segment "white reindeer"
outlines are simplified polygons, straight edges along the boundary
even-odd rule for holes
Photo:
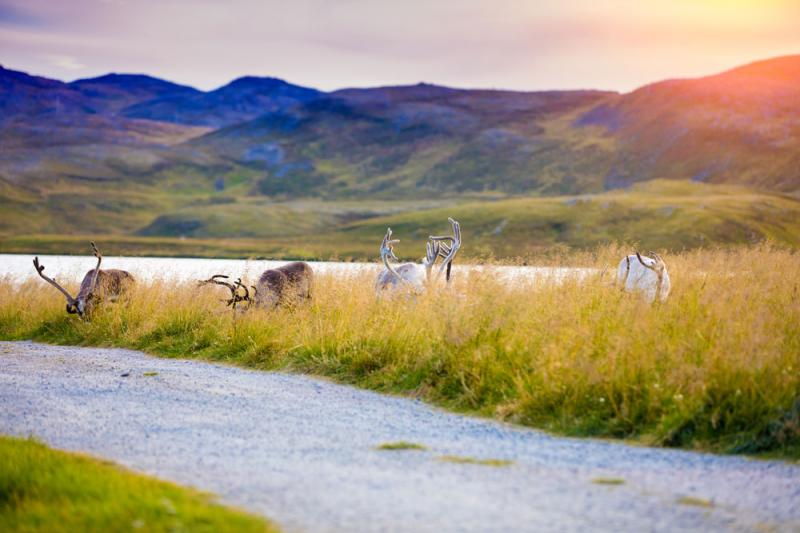
[[[416,293],[423,291],[431,277],[431,271],[438,255],[439,245],[430,242],[426,243],[426,257],[422,259],[421,264],[411,263],[405,263],[395,267],[389,261],[393,260],[399,262],[393,251],[394,245],[398,243],[400,239],[391,239],[392,231],[389,227],[381,245],[380,252],[381,259],[384,265],[384,270],[379,273],[376,279],[375,285],[376,293],[381,294],[385,289],[394,290],[400,288],[406,288]]]
[[[381,259],[384,265],[384,270],[379,273],[376,279],[375,286],[376,291],[379,295],[385,290],[393,290],[404,287],[416,293],[423,292],[432,280],[432,270],[438,257],[442,257],[443,261],[437,277],[446,271],[448,284],[450,282],[451,264],[461,246],[460,224],[451,218],[449,220],[453,226],[455,236],[431,236],[426,244],[426,256],[421,260],[421,264],[411,263],[405,263],[396,267],[391,264],[391,260],[399,262],[393,251],[394,245],[398,243],[400,239],[391,239],[393,231],[389,227],[381,245],[380,252]]]
[[[670,278],[663,260],[656,252],[650,252],[651,257],[643,256],[637,251],[634,255],[629,255],[622,259],[618,267],[617,282],[625,292],[640,292],[648,302],[652,303],[657,299],[662,302],[666,300],[671,288]]]

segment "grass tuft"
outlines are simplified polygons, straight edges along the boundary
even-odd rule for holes
[[[374,449],[379,450],[417,450],[424,451],[428,449],[424,445],[413,442],[407,442],[403,440],[395,442],[385,442],[379,446]]]
[[[438,457],[438,460],[446,462],[461,464],[466,464],[486,466],[497,467],[504,467],[512,465],[513,461],[509,460],[495,459],[480,459],[467,456],[445,455]]]
[[[712,501],[704,499],[688,496],[683,496],[676,501],[680,505],[695,506],[707,508],[711,508],[715,506]]]
[[[621,485],[625,483],[625,480],[621,478],[607,478],[600,477],[592,479],[592,483],[596,484],[605,485]]]
[[[424,451],[428,449],[425,446],[420,444],[403,441],[384,443],[376,447],[376,449],[381,450],[415,450]]]

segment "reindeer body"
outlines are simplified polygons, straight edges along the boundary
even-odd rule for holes
[[[79,291],[75,299],[80,314],[90,314],[94,306],[101,301],[115,301],[121,296],[130,290],[135,283],[135,278],[128,272],[123,270],[113,269],[99,270],[97,274],[97,279],[93,290],[92,285],[95,273],[95,268],[86,273],[80,286]]]
[[[625,292],[640,292],[648,302],[653,302],[657,299],[662,302],[666,300],[671,289],[671,282],[665,264],[658,255],[651,253],[654,257],[650,257],[633,254],[622,259],[618,267],[617,282]]]
[[[423,264],[405,263],[393,268],[394,272],[386,268],[378,274],[375,286],[377,292],[380,293],[385,290],[393,290],[404,287],[408,287],[415,291],[423,291],[431,270],[427,268],[427,263],[423,259]]]
[[[256,293],[255,297],[256,305],[263,307],[271,307],[290,304],[310,299],[312,294],[313,284],[313,270],[306,262],[293,262],[274,269],[266,270],[260,277],[256,286]]]

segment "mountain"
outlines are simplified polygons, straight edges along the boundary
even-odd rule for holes
[[[752,63],[714,76],[693,79],[671,80],[649,85],[599,105],[582,115],[576,122],[578,127],[599,126],[617,142],[614,160],[604,179],[606,188],[624,187],[634,182],[660,177],[718,183],[736,183],[787,191],[800,189],[800,54]]]
[[[138,118],[190,125],[218,128],[255,118],[262,114],[289,109],[296,105],[316,99],[323,94],[319,91],[290,84],[280,79],[265,77],[241,77],[218,89],[205,93],[195,91],[187,94],[167,95],[132,105],[123,111],[124,115],[131,118]]]
[[[800,55],[757,62],[707,77],[661,81],[625,94],[599,91],[557,91],[531,92],[461,89],[428,84],[320,91],[273,78],[243,77],[213,91],[203,91],[140,74],[113,74],[66,83],[0,67],[0,233],[112,233],[123,235],[210,237],[270,237],[291,224],[294,237],[367,219],[444,203],[482,202],[488,207],[512,197],[598,194],[656,180],[688,181],[756,188],[765,195],[800,196]],[[770,231],[747,231],[755,235],[784,235],[776,225],[785,212],[765,213],[784,203],[764,200],[765,209],[747,209],[752,225],[761,217],[770,221]],[[742,203],[725,203],[724,226],[734,232]],[[604,219],[634,215],[602,211]],[[557,234],[575,233],[570,221]],[[525,209],[549,204],[527,202]],[[684,229],[686,219],[669,226]],[[713,231],[717,242],[723,230]]]
[[[162,98],[169,98],[192,97],[203,93],[191,87],[176,84],[146,75],[130,74],[117,74],[113,73],[98,77],[78,80],[72,82],[68,85],[77,90],[89,100],[92,106],[97,112],[108,113],[117,113],[123,109],[140,103]]]
[[[61,114],[90,113],[95,112],[87,98],[78,91],[63,82],[27,74],[23,72],[7,69],[0,65],[0,125],[6,124],[19,117],[29,120],[55,117]]]
[[[146,145],[152,142],[157,144],[175,136],[183,140],[180,129],[169,124],[141,122],[117,116],[116,111],[142,100],[148,100],[159,95],[199,92],[193,89],[146,76],[114,74],[67,83],[34,76],[0,67],[0,145],[3,149],[0,160],[30,157],[30,150],[36,151],[36,158],[47,155],[41,151],[63,146],[84,147],[91,145],[127,144]],[[90,157],[84,164],[89,168],[103,163],[102,153],[98,152],[94,158]],[[12,176],[17,172],[8,170]]]
[[[68,83],[30,75],[23,72],[6,69],[0,66],[0,121],[6,122],[16,118],[20,118],[29,121],[40,119],[57,119],[63,116],[70,117],[91,114],[104,115],[113,114],[122,109],[140,102],[161,98],[188,96],[201,93],[195,89],[175,84],[145,75],[111,74],[95,78],[78,80]]]

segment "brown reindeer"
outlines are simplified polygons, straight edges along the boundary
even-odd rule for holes
[[[77,314],[82,318],[91,314],[97,304],[106,300],[115,301],[125,293],[129,291],[135,283],[134,277],[127,271],[112,269],[100,270],[102,257],[94,242],[90,242],[96,259],[98,259],[96,267],[85,274],[78,293],[76,297],[72,297],[67,291],[52,278],[47,277],[43,272],[45,267],[40,264],[38,256],[32,261],[39,276],[60,291],[67,299],[66,311],[71,314]]]
[[[255,301],[257,306],[269,308],[281,305],[288,305],[310,299],[312,295],[313,281],[313,270],[306,262],[293,262],[274,269],[266,270],[260,277],[255,288]]]

